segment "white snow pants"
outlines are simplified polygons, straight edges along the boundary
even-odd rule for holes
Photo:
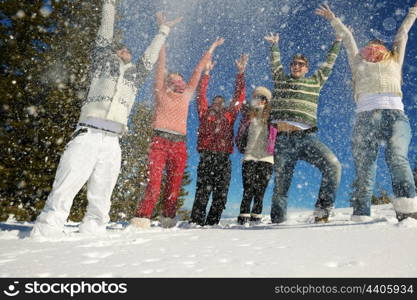
[[[48,197],[44,209],[37,219],[31,234],[33,236],[39,236],[47,237],[61,234],[65,223],[68,217],[73,200],[84,184],[88,181],[87,187],[88,189],[87,195],[88,203],[87,211],[80,227],[80,232],[95,233],[104,232],[109,218],[109,214],[111,203],[111,196],[120,171],[121,161],[121,152],[118,135],[94,129],[88,128],[87,131],[79,134],[68,143],[59,163],[51,192]]]

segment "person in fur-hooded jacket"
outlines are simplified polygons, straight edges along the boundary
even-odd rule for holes
[[[244,155],[242,167],[243,196],[240,208],[240,213],[237,220],[239,224],[243,225],[248,222],[255,224],[259,223],[262,218],[263,198],[273,171],[273,149],[268,151],[270,144],[274,145],[274,141],[271,141],[272,136],[270,131],[276,129],[268,124],[269,119],[270,107],[269,102],[273,96],[270,90],[261,86],[254,89],[249,105],[245,105],[245,109],[243,110],[241,120],[236,138],[236,143],[239,150]],[[250,208],[253,200],[252,209]]]

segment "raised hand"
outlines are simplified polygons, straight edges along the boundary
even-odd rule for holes
[[[278,43],[279,39],[279,35],[277,32],[275,35],[272,33],[268,33],[270,34],[266,36],[263,38],[272,44],[274,44]]]
[[[239,73],[244,73],[245,70],[248,62],[249,56],[248,54],[242,54],[238,60],[235,60],[236,65]]]
[[[215,63],[215,61],[214,63],[211,59],[210,62],[209,60],[205,66],[205,74],[208,75],[209,75],[210,71],[212,71],[213,67],[214,69]]]
[[[183,17],[177,17],[176,19],[169,21],[166,20],[166,15],[162,12],[157,12],[156,15],[157,22],[159,26],[163,25],[167,26],[171,28],[182,21]]]
[[[213,53],[216,48],[224,43],[224,38],[220,37],[218,37],[213,43],[210,47],[209,50],[210,53]]]
[[[333,12],[327,4],[321,4],[320,7],[315,10],[315,12],[316,14],[325,18],[329,21],[331,21],[336,18],[335,14]]]
[[[183,20],[183,17],[177,17],[177,18],[171,21],[170,21],[165,22],[164,26],[165,25],[171,28],[178,24],[179,23]]]

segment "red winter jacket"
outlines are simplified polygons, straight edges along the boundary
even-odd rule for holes
[[[232,153],[234,144],[233,138],[234,132],[234,123],[244,100],[246,96],[245,89],[245,83],[244,74],[238,74],[236,78],[236,84],[234,96],[229,106],[218,112],[209,108],[206,93],[210,76],[205,74],[201,78],[198,90],[197,98],[198,112],[200,123],[198,134],[198,142],[197,149],[199,152],[204,151]]]

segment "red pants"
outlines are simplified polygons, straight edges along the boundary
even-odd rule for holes
[[[137,217],[146,218],[151,218],[153,210],[159,198],[163,171],[166,165],[166,174],[167,172],[165,192],[163,200],[163,216],[172,218],[175,217],[177,200],[179,195],[183,176],[186,165],[187,155],[185,142],[173,142],[161,137],[153,137],[148,159],[149,163],[148,168],[149,177],[144,199],[140,202],[139,202],[136,214]]]

